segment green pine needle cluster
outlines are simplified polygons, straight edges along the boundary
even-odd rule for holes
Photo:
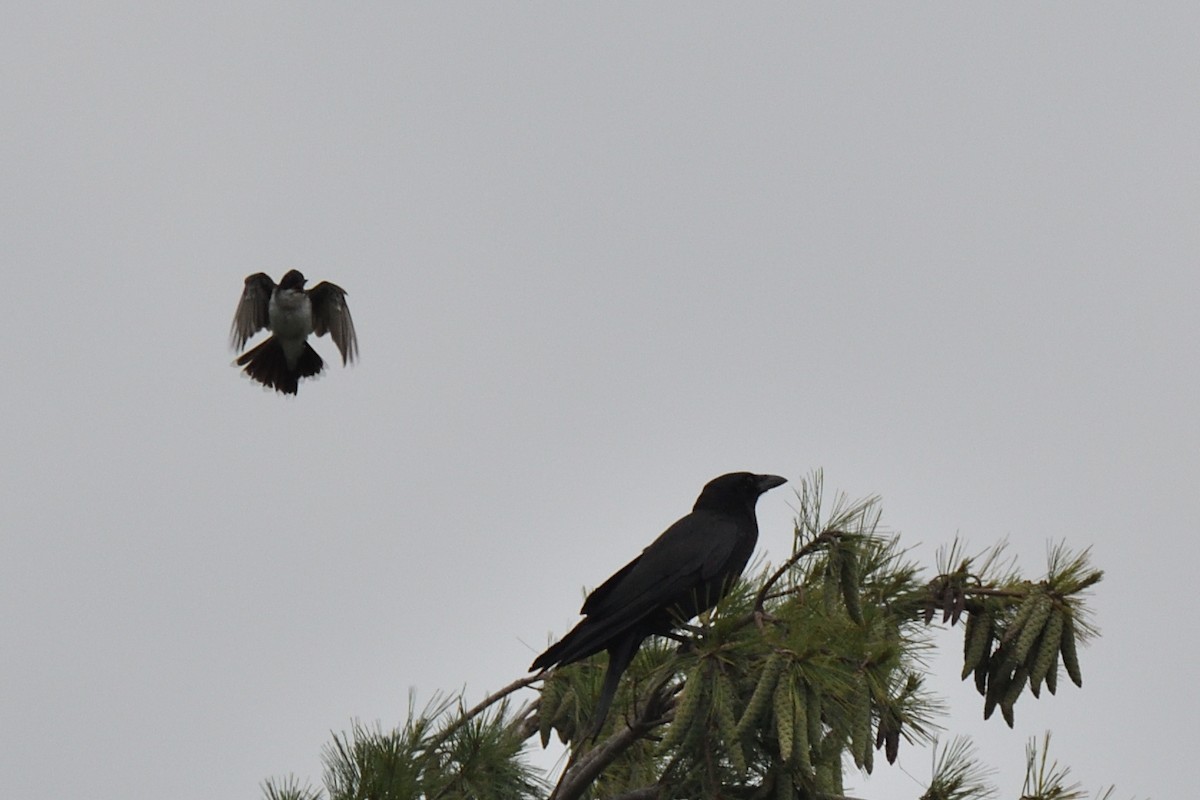
[[[996,796],[996,789],[988,783],[995,770],[979,764],[972,741],[965,737],[956,737],[949,743],[934,749],[934,758],[931,783],[919,800],[988,800]]]
[[[504,700],[475,717],[465,718],[455,698],[434,701],[417,714],[410,703],[409,718],[402,727],[390,730],[354,723],[350,731],[336,735],[323,754],[325,792],[301,786],[291,777],[279,782],[267,781],[264,786],[266,800],[411,800],[418,798],[438,798],[442,800],[521,800],[545,797],[546,781],[519,758],[526,739],[523,726]]]
[[[1060,543],[1050,549],[1046,577],[1036,582],[1024,579],[1003,558],[1004,543],[981,556],[963,558],[961,545],[957,540],[949,550],[939,554],[940,573],[927,584],[920,600],[925,622],[929,624],[940,610],[943,624],[963,622],[963,680],[974,675],[974,684],[984,700],[984,717],[989,719],[997,708],[1010,728],[1014,723],[1014,705],[1027,687],[1036,699],[1044,686],[1052,695],[1057,692],[1060,665],[1073,684],[1083,686],[1077,646],[1096,634],[1083,601],[1091,588],[1103,578],[1103,572],[1090,566],[1089,551],[1073,553]]]

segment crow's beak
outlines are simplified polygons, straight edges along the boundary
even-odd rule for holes
[[[757,475],[758,490],[760,494],[787,482],[787,479],[776,475]]]

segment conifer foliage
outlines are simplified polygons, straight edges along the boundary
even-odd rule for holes
[[[974,678],[985,719],[998,708],[1010,727],[1019,697],[1058,691],[1060,672],[1082,687],[1078,647],[1095,633],[1083,600],[1103,574],[1088,563],[1088,553],[1052,547],[1046,575],[1037,581],[1022,577],[1000,545],[981,555],[968,556],[958,541],[939,553],[936,574],[929,579],[895,537],[882,533],[878,498],[852,502],[838,494],[826,509],[820,472],[799,484],[792,553],[781,565],[757,564],[715,610],[681,629],[681,636],[647,641],[624,677],[605,727],[594,737],[587,735],[607,656],[521,678],[468,709],[459,697],[434,702],[391,732],[356,726],[326,748],[324,789],[302,786],[293,778],[265,782],[266,800],[381,800],[427,798],[517,798],[642,800],[698,797],[815,799],[844,797],[848,769],[871,773],[881,761],[894,762],[902,745],[931,742],[944,708],[935,686],[954,677],[930,675],[926,663],[939,625],[962,631],[963,679]],[[982,800],[993,793],[968,741],[956,739],[936,752],[924,800]],[[569,748],[566,767],[552,780],[523,759],[525,747],[548,744],[553,736]],[[1040,782],[1026,780],[1028,800],[1062,798],[1064,770],[1047,769],[1043,745]],[[537,694],[519,702],[518,691]]]

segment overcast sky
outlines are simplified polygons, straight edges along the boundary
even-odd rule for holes
[[[972,734],[1015,798],[1026,739],[1053,729],[1054,752],[1089,789],[1116,782],[1119,796],[1190,797],[1195,771],[1181,757],[1196,740],[1194,585],[1200,449],[1197,307],[1200,296],[1200,13],[1194,4],[647,4],[47,3],[9,4],[0,38],[0,251],[7,335],[0,395],[0,780],[11,798],[258,798],[261,779],[290,772],[319,783],[321,747],[353,720],[402,722],[409,696],[464,689],[472,701],[522,675],[535,654],[575,622],[583,587],[594,587],[687,510],[708,478],[739,468],[799,478],[823,466],[829,489],[883,496],[884,522],[925,558],[959,534],[979,549],[1005,536],[1030,574],[1041,575],[1049,540],[1091,548],[1106,577],[1093,598],[1103,637],[1083,652],[1084,688],[1017,704],[1017,730],[981,718],[981,700],[957,678],[958,632],[934,682],[953,708],[947,727]],[[328,337],[315,343],[332,367],[291,399],[260,389],[232,368],[227,332],[245,275],[291,269],[344,286],[358,330],[362,362],[344,370]],[[871,800],[918,797],[929,756],[906,748],[900,764],[848,782]],[[761,499],[759,553],[779,561],[790,548],[790,489]]]

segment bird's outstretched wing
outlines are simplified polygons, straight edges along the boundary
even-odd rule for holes
[[[328,332],[342,356],[344,365],[355,360],[357,356],[358,346],[353,322],[345,300],[346,292],[338,286],[329,282],[320,282],[308,292],[312,304],[313,324],[313,332],[319,337]]]
[[[245,280],[245,286],[237,307],[231,328],[230,338],[232,349],[241,350],[251,336],[269,325],[269,302],[276,283],[267,275],[261,272],[248,276]]]

